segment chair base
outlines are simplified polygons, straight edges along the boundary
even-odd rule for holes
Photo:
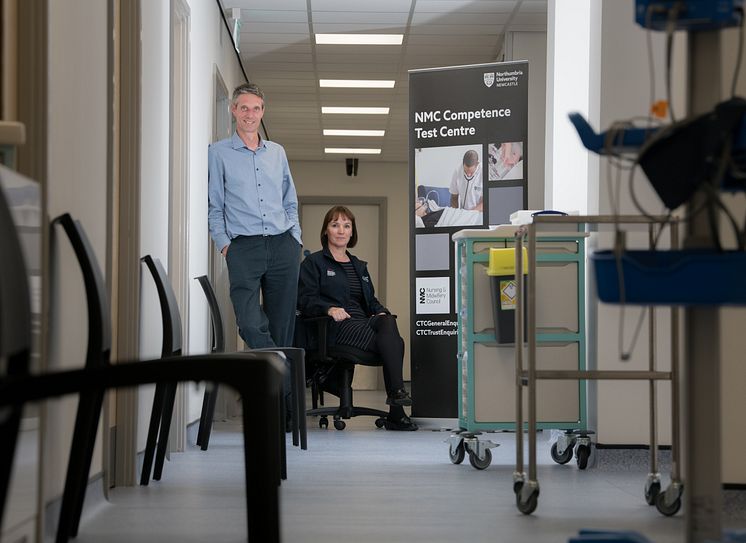
[[[343,419],[348,419],[358,416],[372,416],[376,417],[375,424],[377,428],[381,428],[385,426],[386,417],[389,416],[387,412],[366,407],[344,406],[338,407],[327,407],[312,409],[306,411],[306,416],[319,416],[320,418],[318,423],[320,428],[327,428],[329,423],[327,416],[332,416],[335,429],[340,430],[344,430],[346,426]]]

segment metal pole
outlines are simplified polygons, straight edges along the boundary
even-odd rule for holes
[[[527,301],[528,317],[528,424],[529,470],[528,481],[537,481],[536,456],[536,351],[537,347],[536,340],[536,236],[537,230],[535,224],[530,224],[528,230],[528,266],[529,264]]]
[[[523,476],[524,471],[523,462],[523,415],[522,411],[523,397],[523,385],[522,381],[523,365],[523,339],[524,335],[523,324],[523,306],[526,301],[523,295],[524,282],[523,273],[523,261],[522,257],[524,229],[520,228],[515,236],[516,282],[517,287],[516,298],[515,321],[515,353],[516,375],[516,470],[515,476]],[[499,303],[497,300],[492,303]]]
[[[685,365],[685,390],[687,429],[684,435],[685,451],[685,483],[686,543],[704,543],[709,540],[719,541],[722,537],[721,528],[722,495],[721,482],[720,383],[720,345],[719,306],[686,308],[685,316],[686,358]],[[689,115],[708,112],[722,98],[720,30],[691,32],[688,37],[689,55]],[[704,212],[690,221],[686,247],[712,247],[707,216]],[[702,201],[693,199],[688,207],[690,213]]]
[[[680,422],[680,351],[679,347],[680,341],[679,333],[680,327],[680,309],[674,305],[671,310],[671,384],[672,432],[672,463],[671,480],[678,482],[681,478]],[[673,250],[677,249],[679,244],[678,235],[678,223],[674,222],[670,224],[671,248]]]
[[[650,474],[654,477],[658,477],[657,454],[658,445],[657,442],[657,409],[656,384],[654,380],[649,380],[649,398],[650,402],[649,415],[650,419],[649,423],[650,439]],[[649,370],[654,373],[656,364],[655,356],[656,342],[655,309],[653,305],[648,308],[649,328]],[[654,225],[651,223],[648,228],[649,232],[649,248],[653,251],[655,242]]]

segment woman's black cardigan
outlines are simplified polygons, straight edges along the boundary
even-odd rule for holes
[[[349,308],[351,304],[350,289],[347,276],[341,264],[335,261],[327,246],[323,249],[307,256],[300,266],[298,294],[298,307],[302,317],[309,317],[326,316],[330,307]],[[354,269],[360,281],[363,298],[363,310],[370,316],[380,313],[390,313],[388,309],[381,304],[375,296],[374,287],[367,269],[367,263],[347,252]],[[334,345],[338,328],[338,323],[334,322],[330,328],[327,339],[330,345]]]

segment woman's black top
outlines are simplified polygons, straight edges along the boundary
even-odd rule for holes
[[[333,323],[329,331],[328,341],[332,345],[337,343],[354,346],[365,350],[369,349],[375,334],[368,324],[369,318],[379,313],[390,313],[375,297],[374,288],[365,262],[347,252],[350,262],[346,263],[337,262],[326,247],[321,251],[311,254],[302,262],[299,275],[298,308],[304,317],[325,316],[331,307],[343,307],[353,318]]]

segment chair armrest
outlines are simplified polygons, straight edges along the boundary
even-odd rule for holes
[[[318,317],[312,317],[304,318],[304,323],[315,323],[317,327],[318,355],[325,360],[328,358],[328,326],[334,320],[328,316],[320,316]]]
[[[283,358],[278,353],[243,353],[179,356],[149,361],[121,362],[111,366],[54,372],[28,376],[8,376],[0,382],[0,406],[15,405],[76,393],[97,391],[102,389],[119,388],[162,382],[191,381],[207,381],[216,382],[229,386],[245,397],[266,395],[270,391],[279,391],[284,370]]]

